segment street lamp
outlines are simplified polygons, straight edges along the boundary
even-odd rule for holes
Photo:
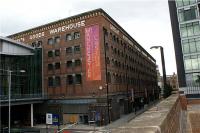
[[[166,76],[165,63],[164,54],[163,47],[161,46],[153,46],[149,49],[155,49],[153,48],[157,49],[160,48],[161,56],[162,67],[163,75],[163,87],[165,91],[166,87]]]
[[[11,80],[12,72],[18,72],[16,71],[11,71],[9,68],[8,70],[0,69],[2,71],[4,71],[8,73],[8,102],[9,110],[8,114],[9,112],[8,125],[8,133],[10,133],[11,123],[11,113],[10,115],[11,111]],[[19,72],[23,73],[27,72],[24,70],[19,70]]]

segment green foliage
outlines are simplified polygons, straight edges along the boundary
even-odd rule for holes
[[[166,98],[171,95],[171,93],[173,89],[170,85],[166,84],[164,90],[164,95],[163,93],[164,98]]]
[[[200,75],[197,75],[196,84],[197,82],[200,86]]]

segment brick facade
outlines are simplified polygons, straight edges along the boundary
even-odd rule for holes
[[[59,100],[57,101],[72,99],[96,99],[97,96],[105,98],[108,90],[109,99],[117,98],[111,102],[111,106],[113,106],[121,100],[128,100],[130,105],[131,102],[138,101],[143,98],[147,101],[155,99],[158,95],[156,76],[156,67],[155,60],[119,25],[106,13],[102,9],[99,9],[84,13],[38,27],[25,31],[9,36],[11,38],[37,47],[38,46],[43,48],[43,83],[44,93],[51,99]],[[92,80],[88,81],[86,78],[86,57],[85,34],[85,28],[96,25],[100,26],[99,27],[100,69],[101,80]]]

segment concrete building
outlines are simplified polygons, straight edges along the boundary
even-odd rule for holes
[[[200,70],[200,26],[199,22],[200,14],[200,5],[199,0],[191,0],[187,1],[181,0],[169,0],[169,6],[173,35],[175,52],[176,58],[179,87],[187,87],[185,88],[181,88],[188,94],[200,94],[199,84]]]
[[[174,72],[173,75],[167,75],[167,84],[171,86],[173,89],[174,90],[178,90],[179,87],[178,86],[177,76]]]
[[[128,113],[134,110],[134,108],[139,107],[145,103],[158,98],[157,83],[156,62],[154,58],[127,33],[123,28],[104,11],[102,9],[98,9],[87,12],[64,19],[60,20],[12,35],[8,37],[33,46],[41,46],[43,49],[43,55],[44,59],[43,64],[43,73],[44,91],[49,100],[39,107],[38,115],[43,116],[48,112],[59,114],[61,122],[66,123],[80,122],[85,123],[93,119],[93,115],[90,113],[95,111],[95,115],[100,123],[101,124],[105,124],[118,118],[124,113]]]
[[[33,118],[34,108],[37,104],[42,103],[44,99],[42,87],[42,48],[34,48],[31,46],[25,45],[24,43],[18,42],[8,38],[0,37],[0,132],[3,127],[8,127],[9,119],[9,113],[10,115],[10,121],[11,127],[19,126],[23,123],[33,126]],[[10,107],[10,113],[8,112]]]

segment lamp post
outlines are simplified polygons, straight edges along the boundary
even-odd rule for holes
[[[11,123],[11,80],[12,76],[11,78],[12,74],[13,70],[12,72],[8,67],[8,70],[0,69],[2,71],[3,71],[7,72],[8,78],[8,104],[9,108],[8,112],[9,113],[8,116],[9,114],[8,118],[9,116],[8,121],[8,133],[10,133]],[[19,72],[23,73],[27,72],[24,70],[19,70]]]
[[[166,89],[166,76],[165,63],[164,54],[163,47],[161,46],[153,46],[149,49],[154,49],[154,48],[156,49],[160,48],[161,56],[162,67],[163,75],[163,88]]]

